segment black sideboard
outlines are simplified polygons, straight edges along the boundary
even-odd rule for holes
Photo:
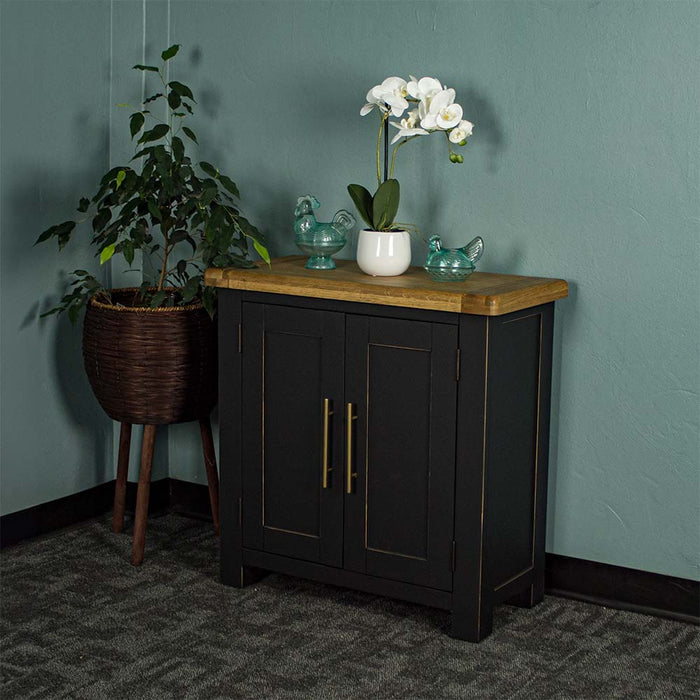
[[[453,636],[478,642],[491,632],[493,606],[504,601],[530,607],[544,599],[545,525],[554,301],[568,294],[566,281],[480,273],[461,283],[431,282],[418,267],[397,278],[372,278],[361,273],[352,261],[338,261],[336,271],[305,270],[303,257],[292,256],[254,270],[207,270],[207,282],[219,287],[221,534],[221,575],[224,583],[243,587],[262,571],[275,571],[451,610]]]

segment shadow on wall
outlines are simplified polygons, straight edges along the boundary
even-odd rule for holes
[[[496,173],[498,169],[498,156],[504,149],[506,142],[498,117],[491,101],[480,91],[474,87],[470,87],[459,94],[459,100],[465,110],[465,117],[475,124],[475,135],[478,135],[478,142],[487,144],[488,148],[487,168],[490,173]]]
[[[569,296],[556,302],[554,326],[551,398],[550,433],[548,480],[548,506],[546,528],[546,542],[551,543],[554,538],[554,532],[562,526],[556,524],[556,500],[558,474],[560,433],[559,422],[559,417],[562,393],[567,387],[562,386],[562,376],[566,376],[566,370],[562,371],[562,362],[568,356],[563,350],[563,338],[566,333],[567,320],[572,317],[577,301],[578,289],[574,282],[568,281]]]
[[[205,80],[202,87],[197,91],[199,104],[202,114],[209,119],[214,120],[218,118],[221,109],[222,99],[221,92],[213,81],[209,80]]]
[[[516,271],[521,268],[525,253],[525,248],[521,243],[513,242],[507,251],[500,252],[489,250],[489,242],[487,238],[485,244],[485,248],[489,253],[488,257],[484,256],[488,266],[482,266],[482,270],[495,273],[514,274],[520,274]]]
[[[74,327],[64,313],[57,321],[47,320],[56,324],[53,348],[53,366],[60,394],[62,413],[77,430],[80,435],[81,454],[76,455],[75,465],[79,471],[80,483],[103,483],[115,477],[111,461],[112,421],[106,416],[93,394],[83,367],[82,349],[82,321]]]
[[[68,481],[88,487],[112,479],[111,455],[112,433],[111,422],[103,412],[93,395],[82,365],[81,324],[73,328],[66,314],[41,319],[39,315],[54,306],[67,289],[70,281],[64,270],[98,267],[88,246],[91,235],[89,224],[82,225],[68,248],[59,253],[55,239],[31,248],[41,232],[50,226],[79,216],[75,209],[81,196],[92,194],[99,184],[102,168],[108,161],[108,128],[90,124],[90,117],[82,112],[74,117],[74,161],[66,161],[65,171],[51,170],[37,162],[16,169],[7,208],[7,222],[21,222],[21,226],[7,226],[3,233],[3,253],[8,269],[14,270],[14,281],[7,280],[20,296],[17,303],[24,305],[17,328],[8,329],[41,346],[27,355],[25,362],[37,361],[43,353],[47,359],[48,376],[38,378],[35,388],[37,401],[55,404],[53,425],[42,426],[40,441],[55,445],[54,453],[63,466]],[[28,268],[28,259],[35,261]]]
[[[422,264],[427,253],[427,239],[435,233],[442,235],[444,245],[448,247],[461,247],[480,232],[471,230],[469,222],[465,220],[464,227],[456,229],[448,223],[451,212],[454,219],[454,210],[469,201],[469,179],[480,177],[476,149],[486,149],[486,168],[489,173],[498,173],[500,156],[507,147],[507,141],[493,102],[484,92],[472,86],[463,90],[457,89],[457,101],[463,106],[464,118],[475,123],[474,133],[465,149],[454,149],[464,155],[464,165],[445,164],[446,150],[443,143],[431,143],[432,139],[415,142],[420,152],[411,166],[417,180],[410,185],[415,192],[420,193],[419,210],[413,210],[408,216],[422,223],[423,242],[414,241],[413,264]],[[486,243],[486,269],[493,271],[514,269],[522,254],[520,250],[509,250],[507,256],[495,260],[487,238]],[[478,269],[484,269],[483,261]]]
[[[231,177],[241,190],[240,210],[243,215],[247,218],[265,235],[268,248],[272,257],[299,252],[293,244],[293,213],[297,197],[305,192],[292,191],[294,183],[285,183],[280,187],[279,167],[265,166],[264,158],[254,164],[251,170],[235,150],[246,137],[243,130],[232,133],[229,119],[232,115],[227,113],[223,106],[224,100],[220,80],[210,78],[200,70],[205,53],[201,46],[196,45],[187,51],[185,61],[186,68],[181,72],[176,63],[177,77],[191,87],[198,103],[194,116],[186,121],[199,137],[196,148],[190,143],[185,144],[194,162],[208,161]],[[254,261],[259,259],[251,244],[249,248],[249,255]],[[244,176],[246,182],[242,187],[240,181]]]
[[[65,313],[40,319],[40,314],[51,308],[66,288],[67,275],[56,270],[57,280],[51,284],[59,293],[55,295],[43,294],[40,301],[28,302],[29,307],[17,330],[20,334],[27,331],[31,325],[38,324],[42,331],[41,336],[45,341],[45,351],[50,358],[51,375],[50,382],[43,383],[44,391],[52,384],[56,389],[53,397],[42,396],[39,400],[54,400],[58,417],[55,428],[59,433],[51,434],[52,426],[45,426],[44,430],[56,441],[56,454],[61,455],[64,442],[79,446],[79,453],[72,455],[70,468],[77,470],[76,484],[98,484],[113,478],[113,469],[109,460],[112,441],[112,431],[111,422],[102,410],[93,394],[83,368],[81,344],[82,332],[82,322],[73,327]],[[66,429],[66,425],[70,426],[70,436],[60,435]],[[21,207],[21,198],[12,198]]]

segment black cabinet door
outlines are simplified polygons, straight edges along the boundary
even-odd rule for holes
[[[345,446],[345,514],[344,565],[346,569],[445,590],[452,590],[453,503],[455,443],[457,327],[442,324],[349,315],[346,319],[346,341],[345,422],[349,440]]]
[[[343,429],[342,422],[344,355],[344,314],[253,303],[243,303],[242,412],[243,546],[335,566],[342,566],[342,538],[343,516],[342,466]],[[324,458],[329,470],[324,488]],[[325,399],[329,415],[325,418]]]

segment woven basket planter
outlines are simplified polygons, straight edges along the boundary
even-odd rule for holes
[[[86,311],[83,336],[84,365],[92,388],[101,406],[112,419],[125,423],[160,425],[196,420],[209,416],[217,401],[217,353],[215,325],[201,305],[153,309],[129,306],[136,297],[137,289],[120,289],[111,291],[112,304],[91,300]]]

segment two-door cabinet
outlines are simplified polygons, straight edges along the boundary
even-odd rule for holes
[[[492,607],[503,600],[530,607],[543,599],[544,551],[553,312],[554,300],[567,296],[566,281],[477,273],[461,283],[433,283],[419,267],[392,279],[362,275],[353,261],[338,261],[334,271],[305,270],[303,257],[292,256],[252,270],[207,270],[207,282],[219,287],[221,530],[221,573],[224,584],[242,586],[266,569],[452,610],[453,636],[477,642],[491,632]]]

